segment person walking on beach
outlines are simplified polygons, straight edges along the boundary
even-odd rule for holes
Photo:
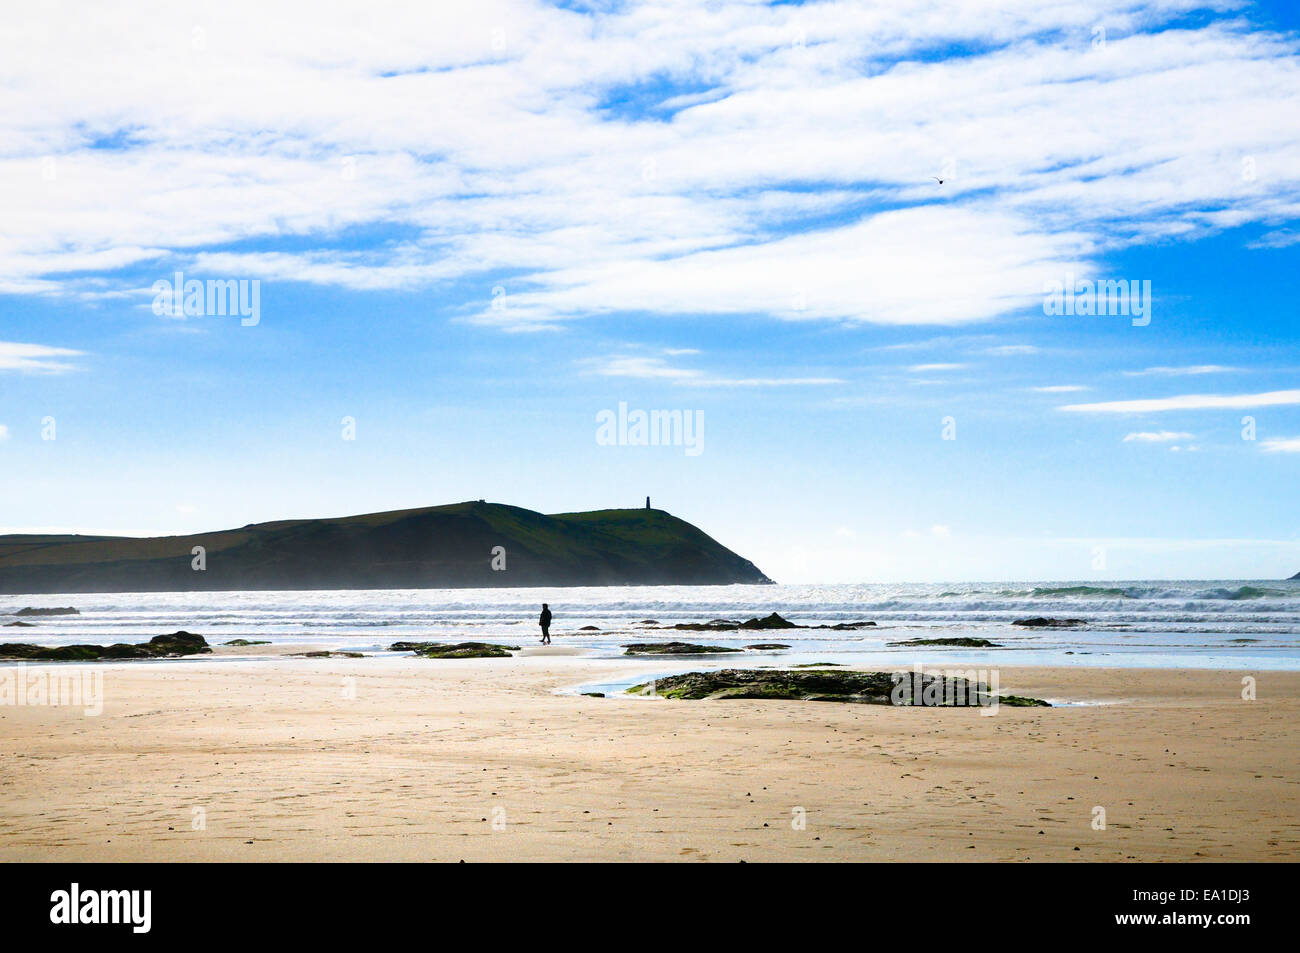
[[[541,643],[548,645],[552,643],[549,635],[549,631],[552,615],[547,604],[543,603],[542,609],[539,621],[542,633]]]

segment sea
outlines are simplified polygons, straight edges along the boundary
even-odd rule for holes
[[[22,607],[74,606],[80,615],[28,618],[34,627],[0,629],[0,641],[45,644],[136,642],[181,629],[203,635],[214,645],[241,638],[392,656],[387,647],[395,641],[479,641],[526,647],[539,639],[537,619],[543,601],[551,605],[553,644],[581,649],[586,656],[621,657],[626,643],[678,640],[737,648],[761,642],[784,642],[790,649],[725,656],[727,665],[820,662],[850,665],[950,664],[955,666],[1074,665],[1272,670],[1300,669],[1300,581],[1218,580],[1140,581],[623,587],[85,594],[0,597],[0,625]],[[806,629],[685,632],[666,627],[679,623],[764,617],[774,612]],[[987,649],[891,645],[916,638],[979,637],[997,644]],[[1078,618],[1085,623],[1075,628],[1022,628],[1012,622],[1031,617]],[[874,627],[844,630],[813,627],[868,620]]]

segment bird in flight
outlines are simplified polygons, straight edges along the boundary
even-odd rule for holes
[[[944,180],[943,179],[936,176],[932,176],[940,185],[944,184]]]

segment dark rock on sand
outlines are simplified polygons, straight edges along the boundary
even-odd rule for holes
[[[26,607],[14,613],[17,616],[47,616],[80,615],[79,610],[72,607],[50,608],[38,608]]]
[[[876,627],[875,621],[856,621],[829,625],[821,625],[813,627],[820,629],[827,629],[839,631],[846,631],[855,630],[867,627]]]
[[[756,643],[744,646],[746,649],[755,650],[773,650],[788,649],[792,646],[782,643]]]
[[[6,623],[5,626],[8,627],[35,627],[35,624],[21,621],[13,621],[15,622]]]
[[[824,662],[806,663],[799,663],[791,667],[798,669],[832,667],[836,667],[840,666],[840,663],[825,661]]]
[[[1025,627],[1071,627],[1086,624],[1084,619],[1063,619],[1039,617],[1013,621],[1013,625]]]
[[[606,698],[605,693],[601,692],[585,692],[581,694],[586,697],[601,698]]]
[[[950,638],[936,638],[930,639],[918,638],[909,640],[888,642],[889,646],[949,646],[974,648],[1001,647],[1000,644],[981,638],[958,637]]]
[[[203,636],[181,631],[172,634],[156,636],[147,643],[139,644],[88,645],[82,644],[52,647],[12,643],[0,644],[0,658],[10,658],[49,661],[69,660],[80,661],[111,659],[165,658],[210,653],[211,649]]]
[[[348,651],[339,651],[318,650],[301,653],[291,653],[291,657],[318,658],[364,658],[363,653]]]
[[[598,627],[591,625],[579,627],[578,631],[601,631]]]
[[[511,652],[520,650],[520,646],[503,646],[491,643],[475,642],[464,642],[456,644],[424,642],[396,642],[388,648],[393,651],[411,651],[422,657],[444,659],[489,658],[511,657]]]
[[[985,686],[957,678],[946,679],[936,675],[896,675],[882,672],[829,671],[722,670],[710,672],[695,672],[663,678],[627,689],[629,693],[658,695],[676,699],[780,699],[890,705],[896,703],[952,707],[989,704],[992,699]],[[1003,695],[997,702],[1014,706],[1050,707],[1045,701]]]
[[[676,655],[733,653],[743,651],[737,648],[703,645],[674,641],[663,643],[633,643],[624,645],[628,655]]]
[[[250,640],[241,638],[237,638],[221,644],[225,646],[236,646],[241,647],[245,646],[268,645],[272,643],[265,640]]]

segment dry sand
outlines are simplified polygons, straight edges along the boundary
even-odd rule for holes
[[[632,674],[641,663],[575,657],[559,648],[524,659],[447,661],[410,658],[217,660],[75,666],[103,671],[104,712],[97,717],[61,707],[0,705],[0,860],[115,861],[164,860],[712,860],[1078,860],[1082,861],[1295,860],[1300,842],[1300,784],[1296,738],[1300,717],[1300,673],[1256,673],[1258,700],[1241,699],[1241,673],[1185,670],[1002,668],[1002,691],[1106,704],[1048,709],[948,710],[799,702],[696,702],[555,695],[554,689]],[[1106,809],[1106,830],[1092,829],[1097,806]]]

